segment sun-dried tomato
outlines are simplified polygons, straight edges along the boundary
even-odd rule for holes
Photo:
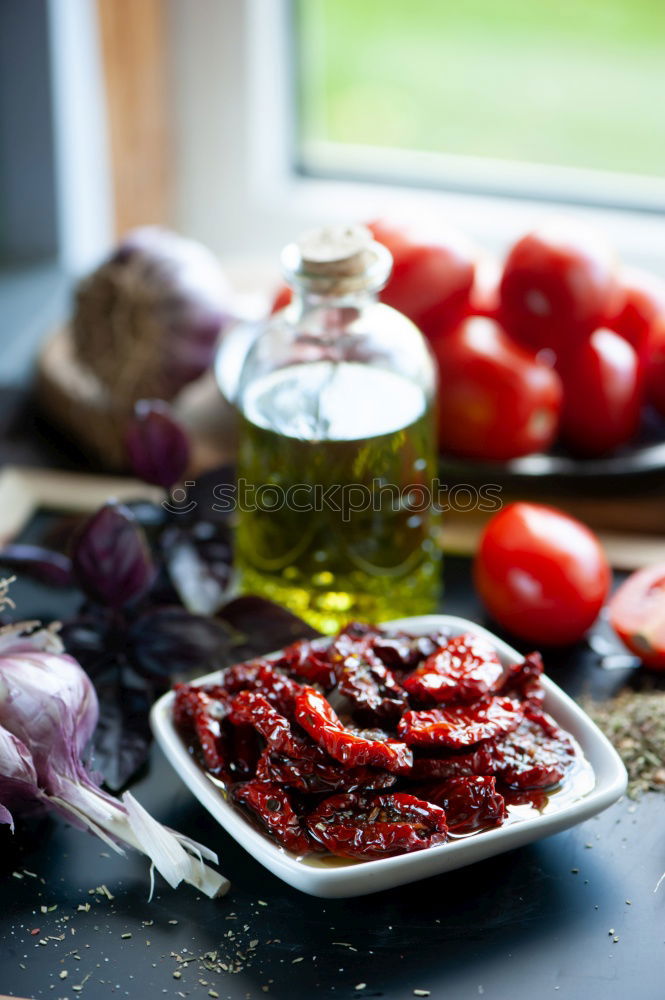
[[[407,697],[390,670],[381,663],[372,662],[354,655],[346,658],[339,676],[338,691],[352,702],[354,718],[372,724],[376,722],[389,723],[397,721],[407,706]]]
[[[481,745],[467,753],[451,753],[445,756],[429,757],[415,757],[410,779],[417,780],[437,779],[442,780],[458,777],[488,776],[493,774],[494,759],[491,744]]]
[[[411,671],[448,641],[448,637],[442,633],[437,633],[430,635],[412,636],[407,633],[398,631],[389,633],[379,633],[373,640],[372,649],[385,665],[394,671],[407,672]]]
[[[440,633],[430,636],[413,636],[399,630],[390,632],[377,631],[374,627],[352,621],[332,641],[330,645],[330,660],[341,664],[350,655],[363,655],[373,663],[381,662],[391,670],[403,672],[412,670],[425,658],[446,642],[446,637]]]
[[[575,757],[575,747],[570,739],[542,709],[538,702],[526,702],[521,706],[525,715],[514,731],[487,741],[466,754],[453,753],[437,757],[416,757],[411,774],[411,780],[444,779],[469,776],[496,776],[506,786],[521,790],[534,790],[553,787],[561,781]]]
[[[230,752],[230,768],[236,781],[240,780],[245,781],[254,777],[261,751],[260,742],[255,729],[249,725],[233,725],[229,734]]]
[[[496,778],[487,776],[474,776],[470,777],[457,777],[437,784],[420,786],[412,791],[415,795],[444,809],[448,828],[451,833],[468,833],[479,829],[502,824],[508,814],[504,798],[496,789]]]
[[[564,733],[552,717],[546,713],[538,700],[530,699],[523,703],[524,715],[543,730],[546,734],[554,739],[561,740],[567,743],[572,747],[569,736]]]
[[[301,687],[294,680],[274,667],[273,663],[260,660],[232,666],[224,672],[221,684],[223,689],[229,693],[235,694],[245,690],[258,691],[276,708],[283,714],[288,715],[292,713],[295,697]]]
[[[329,756],[322,747],[293,732],[287,719],[281,715],[257,692],[244,691],[238,694],[231,704],[229,719],[237,726],[251,725],[264,738],[267,744],[259,762],[257,776],[264,780],[276,781],[298,790],[313,793],[340,790],[352,790],[363,787],[373,789],[387,788],[395,782],[395,776],[387,772],[359,766],[346,768]]]
[[[213,702],[222,703],[214,710],[219,718],[227,713],[223,706],[227,706],[230,700],[228,694],[222,691],[213,694],[207,686],[199,686],[182,683],[178,683],[174,685],[175,695],[173,713],[174,723],[180,729],[191,732],[194,728],[195,716],[201,711],[205,709]]]
[[[252,811],[262,822],[273,837],[284,847],[296,854],[309,853],[312,849],[312,845],[298,815],[295,811],[288,793],[283,786],[269,782],[256,780],[235,786],[233,793],[234,798]]]
[[[414,672],[404,679],[402,687],[419,701],[445,703],[456,701],[474,701],[496,690],[503,675],[503,669],[496,653],[488,641],[481,637],[466,634],[454,637],[430,656]]]
[[[276,781],[298,790],[310,792],[328,792],[336,790],[353,790],[360,787],[373,788],[385,788],[394,783],[396,777],[385,772],[373,771],[367,767],[345,768],[330,757],[322,747],[293,732],[287,719],[279,714],[258,692],[243,691],[237,695],[231,704],[229,720],[238,726],[251,725],[265,740],[267,745],[259,763],[257,774],[262,779]]]
[[[264,750],[257,767],[257,776],[264,780],[274,781],[299,791],[309,793],[330,793],[336,791],[352,791],[364,789],[372,789],[377,790],[391,787],[397,779],[395,774],[366,767],[343,767],[318,748],[322,758],[314,760],[300,759],[296,760],[271,753],[268,747]]]
[[[174,708],[174,718],[178,726],[195,740],[195,748],[200,750],[206,767],[214,776],[226,781],[230,779],[231,756],[227,736],[222,727],[223,720],[228,716],[229,708],[227,701],[222,698],[213,698],[200,687],[182,684],[177,686]]]
[[[285,670],[296,678],[309,684],[318,684],[326,691],[330,690],[337,684],[337,674],[335,666],[329,658],[329,639],[321,640],[299,640],[286,648],[275,662],[278,667]]]
[[[328,691],[337,683],[337,691],[351,702],[356,719],[369,725],[377,723],[394,722],[399,718],[407,704],[406,695],[395,677],[375,651],[374,644],[377,638],[377,632],[369,626],[358,623],[350,623],[330,642],[326,653],[328,669],[333,671],[333,677],[318,679],[314,672],[311,677]]]
[[[260,668],[265,665],[265,661],[261,660],[254,660],[233,665],[225,669],[221,675],[219,683],[219,687],[228,693],[233,694],[245,689],[254,689],[257,685]]]
[[[575,755],[575,749],[572,742],[545,713],[541,713],[540,722],[526,716],[516,729],[493,747],[493,773],[506,785],[523,790],[548,788],[557,785],[563,778]]]
[[[445,746],[453,748],[464,748],[511,731],[517,727],[523,716],[522,707],[513,699],[496,697],[473,705],[459,705],[422,711],[408,711],[398,723],[398,733],[410,746]]]
[[[251,725],[264,738],[271,749],[287,756],[296,757],[306,755],[310,748],[302,737],[293,733],[289,721],[261,694],[257,691],[244,690],[237,694],[231,702],[229,718],[234,725]]]
[[[390,738],[385,740],[373,739],[345,727],[326,698],[313,688],[305,686],[296,697],[295,718],[298,723],[330,756],[346,765],[374,766],[396,773],[407,773],[411,768],[413,760],[412,753],[404,743]]]
[[[421,849],[446,839],[446,825],[454,834],[467,834],[503,822],[507,804],[545,808],[549,790],[563,780],[576,755],[576,744],[543,710],[542,660],[536,652],[504,671],[492,646],[472,635],[414,637],[401,632],[390,634],[353,622],[333,638],[293,643],[280,658],[260,659],[229,668],[212,685],[177,685],[173,717],[195,756],[214,775],[224,781],[238,801],[254,811],[274,839],[296,853],[325,848],[347,857],[372,858]],[[320,690],[332,691],[329,700]]]
[[[540,700],[544,697],[544,689],[542,685],[542,676],[544,669],[542,657],[539,652],[532,652],[526,656],[524,660],[509,667],[500,688],[501,694],[515,694],[524,699],[528,698]]]
[[[372,660],[378,659],[372,648],[377,634],[373,628],[362,623],[351,622],[332,639],[329,646],[329,655],[331,662],[343,664],[346,659],[351,656],[364,656]]]
[[[194,717],[196,709],[199,707],[199,700],[196,688],[188,684],[182,683],[178,683],[174,685],[175,695],[173,709],[173,719],[175,726],[184,731],[192,731],[194,724]]]
[[[446,818],[444,809],[405,793],[372,794],[351,793],[333,796],[322,803],[307,819],[310,835],[331,853],[345,857],[372,859],[421,850],[445,842],[447,834]]]
[[[202,712],[195,717],[195,730],[203,755],[206,767],[211,774],[223,780],[228,780],[230,757],[226,737],[222,731],[220,721],[215,719],[206,712]]]

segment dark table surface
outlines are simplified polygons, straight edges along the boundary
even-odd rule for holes
[[[222,1000],[377,997],[406,1000],[419,990],[447,1000],[484,996],[496,1000],[532,1000],[537,997],[657,1000],[665,994],[665,889],[653,892],[665,864],[665,798],[649,795],[636,804],[627,799],[576,828],[464,869],[387,892],[349,900],[321,900],[301,894],[265,870],[219,827],[183,785],[156,748],[146,774],[131,790],[157,818],[216,849],[232,887],[225,899],[210,901],[184,886],[173,892],[162,883],[149,904],[147,863],[142,856],[113,857],[100,841],[50,817],[0,834],[0,992],[23,997],[82,998],[218,997]],[[548,657],[548,671],[573,695],[587,689],[601,696],[622,685],[627,672],[607,669],[587,644]],[[484,620],[471,587],[468,561],[448,559],[445,611]],[[65,615],[68,597],[20,580],[12,592],[22,617]],[[245,954],[240,972],[207,971],[204,953],[213,951],[224,961]],[[113,899],[94,889],[106,885]]]

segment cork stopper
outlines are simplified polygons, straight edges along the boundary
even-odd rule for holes
[[[392,266],[392,258],[387,249],[373,240],[371,232],[363,225],[332,225],[309,231],[302,235],[296,243],[290,244],[283,250],[282,263],[287,280],[315,293],[341,295],[363,290],[378,290],[385,284]]]

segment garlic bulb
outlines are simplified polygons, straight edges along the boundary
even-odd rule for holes
[[[231,293],[229,285],[215,256],[200,244],[158,227],[142,227],[129,232],[107,259],[78,285],[71,331],[77,359],[94,374],[116,402],[128,411],[139,398],[171,399],[186,385],[201,375],[211,364],[219,337],[232,318]]]

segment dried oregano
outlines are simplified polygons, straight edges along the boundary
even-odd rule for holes
[[[586,697],[582,702],[583,707],[602,730],[618,751],[626,767],[629,776],[628,793],[633,799],[648,791],[665,792],[665,691],[652,688],[641,690],[625,688],[614,697],[604,702],[598,702]]]

